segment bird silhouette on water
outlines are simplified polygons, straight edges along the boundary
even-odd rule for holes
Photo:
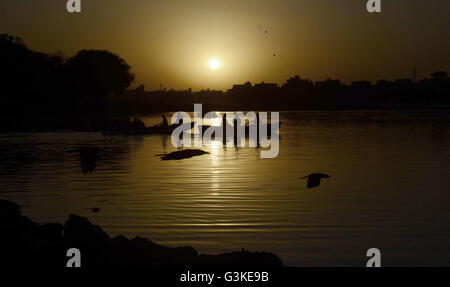
[[[82,172],[83,174],[87,175],[93,173],[96,168],[96,166],[98,155],[101,151],[99,148],[95,147],[85,146],[81,147],[77,149],[71,150],[68,152],[78,152],[79,154],[81,164]]]
[[[167,154],[160,154],[155,156],[161,156],[161,160],[180,160],[194,157],[199,156],[210,153],[202,150],[192,149],[187,149],[185,150],[177,151]]]
[[[330,176],[326,174],[318,173],[314,173],[307,176],[299,178],[302,179],[308,179],[307,184],[307,188],[312,188],[317,187],[320,185],[321,179],[326,178],[330,178]]]

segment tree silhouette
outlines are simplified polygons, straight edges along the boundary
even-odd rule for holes
[[[60,93],[62,76],[59,69],[63,60],[59,57],[55,55],[51,56],[30,50],[20,38],[4,34],[0,36],[0,91],[2,95],[1,99],[2,103],[0,111],[10,124],[6,125],[2,122],[2,129],[10,125],[10,129],[17,129],[24,126],[32,128],[41,125],[48,125],[51,117],[56,113],[61,112],[54,107],[59,104],[57,97]]]
[[[130,68],[126,61],[117,55],[107,51],[97,50],[82,50],[68,60],[65,66],[66,72],[70,81],[69,85],[72,99],[77,109],[77,114],[79,119],[83,119],[89,126],[88,128],[96,128],[103,125],[108,115],[107,110],[107,99],[109,95],[114,94],[122,95],[134,80],[134,74],[131,73]],[[85,124],[78,122],[77,124]]]
[[[134,75],[130,71],[130,67],[126,62],[126,61],[117,55],[107,51],[95,50],[82,50],[67,61],[67,66],[79,92],[84,93],[90,93],[95,95],[95,97],[104,97],[111,93],[122,94],[125,90],[134,80]]]

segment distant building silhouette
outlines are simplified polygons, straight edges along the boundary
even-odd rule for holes
[[[372,85],[370,81],[353,81],[351,85],[352,88],[363,89],[369,89],[373,86]]]
[[[444,80],[448,78],[448,73],[443,71],[438,71],[431,74],[431,78],[435,80],[440,80],[438,81]]]
[[[208,89],[199,91],[166,89],[161,82],[159,90],[148,91],[144,85],[129,90],[130,85],[134,80],[134,75],[130,72],[131,68],[124,59],[108,51],[84,50],[69,58],[60,53],[54,54],[46,54],[30,50],[20,38],[4,34],[0,38],[0,125],[0,131],[10,131],[52,129],[103,130],[108,127],[112,118],[119,116],[133,116],[139,113],[156,112],[190,111],[195,103],[203,103],[204,112],[216,110],[303,110],[326,109],[384,109],[415,108],[450,108],[450,80],[446,71],[438,71],[431,74],[429,78],[417,80],[417,72],[414,66],[412,79],[381,80],[372,85],[370,81],[355,81],[348,85],[343,83],[338,79],[330,79],[314,82],[296,75],[288,79],[281,85],[262,82],[254,85],[250,82],[234,85],[226,91]]]

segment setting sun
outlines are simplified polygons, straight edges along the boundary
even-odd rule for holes
[[[216,70],[220,68],[221,66],[221,62],[217,59],[213,58],[215,59],[211,59],[209,63],[209,67],[214,70]]]

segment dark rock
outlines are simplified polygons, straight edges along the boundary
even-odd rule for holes
[[[78,242],[83,243],[87,241],[91,241],[103,243],[104,242],[110,240],[109,236],[98,226],[94,225],[86,218],[79,216],[71,214],[68,220],[64,226],[65,235],[68,240],[73,240],[74,242]]]
[[[145,267],[164,267],[185,266],[195,261],[198,254],[196,250],[191,247],[180,247],[174,248],[162,246],[151,241],[145,238],[139,237],[129,240],[122,236],[118,236],[112,240],[114,248],[122,263],[126,266]]]
[[[81,253],[82,267],[179,267],[283,267],[281,260],[274,254],[263,252],[251,252],[243,250],[238,252],[215,255],[199,255],[193,247],[168,247],[157,244],[145,238],[139,237],[129,240],[123,236],[118,236],[112,239],[98,226],[92,224],[88,219],[75,215],[70,215],[64,226],[60,224],[50,224],[38,225],[20,214],[20,208],[17,204],[6,201],[0,201],[0,251],[1,257],[0,266],[15,267],[65,267],[67,260],[66,253],[69,248],[78,248]]]
[[[272,253],[261,252],[239,251],[241,252],[235,252],[216,255],[200,255],[197,266],[221,267],[227,267],[231,266],[236,267],[272,267],[274,268],[283,267],[283,263],[276,255]]]
[[[1,253],[0,267],[5,266],[13,267],[16,266],[26,267],[39,266],[40,264],[49,265],[51,264],[48,262],[56,262],[50,258],[51,254],[46,251],[45,244],[40,235],[39,229],[39,225],[33,222],[26,217],[21,215],[20,206],[12,202],[0,200],[0,255]]]
[[[62,238],[62,232],[64,228],[65,227],[61,224],[57,223],[49,223],[41,225],[38,228],[40,237],[45,240],[52,241],[58,240]]]
[[[13,202],[8,201],[4,200],[0,200],[0,223],[3,222],[9,222],[19,220],[21,216],[20,207],[19,205]]]
[[[96,266],[109,265],[113,262],[110,240],[109,236],[98,226],[91,224],[89,220],[86,218],[75,215],[70,215],[68,220],[65,224],[64,229],[64,233],[67,244],[70,248],[78,248],[83,255],[84,264],[88,266]]]

